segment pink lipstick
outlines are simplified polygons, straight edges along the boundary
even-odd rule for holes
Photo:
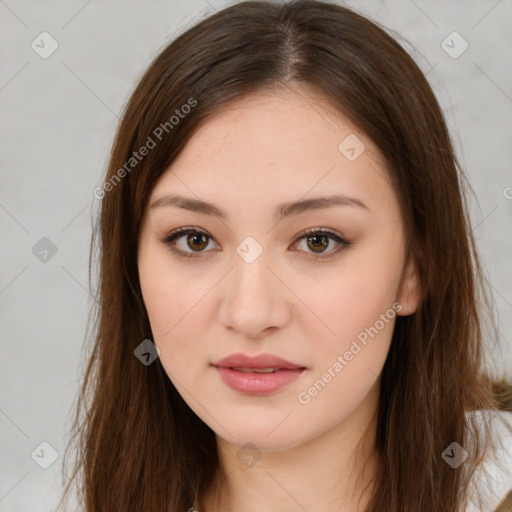
[[[276,391],[297,379],[306,368],[300,364],[296,364],[271,354],[261,354],[257,356],[250,356],[240,353],[236,353],[212,363],[218,371],[223,382],[233,389],[246,394],[257,395],[262,395]]]

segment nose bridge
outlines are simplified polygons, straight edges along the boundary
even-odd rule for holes
[[[256,300],[258,297],[262,298],[269,293],[269,276],[271,273],[268,268],[270,264],[267,252],[263,252],[253,260],[247,260],[239,256],[235,259],[233,277],[234,282],[233,284],[236,289],[236,294],[239,294],[241,299],[254,295]]]
[[[273,268],[270,259],[270,252],[256,246],[253,240],[246,240],[239,245],[233,258],[233,269],[229,277],[226,293],[223,299],[221,311],[221,320],[225,326],[233,328],[248,336],[256,336],[270,327],[281,327],[288,321],[289,307],[284,287],[269,268]]]

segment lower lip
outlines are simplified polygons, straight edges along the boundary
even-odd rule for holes
[[[283,387],[297,379],[305,369],[285,369],[277,370],[272,373],[252,373],[244,372],[224,367],[215,367],[224,383],[233,389],[240,392],[253,395],[261,395],[273,392]]]

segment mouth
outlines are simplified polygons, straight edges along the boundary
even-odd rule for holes
[[[263,373],[261,374],[270,373],[275,373],[276,371],[283,370],[283,368],[248,368],[232,367],[234,368],[230,368],[230,369],[239,371],[247,373]]]
[[[264,353],[255,356],[241,353],[234,353],[211,364],[220,376],[221,380],[230,388],[240,393],[252,395],[262,395],[274,392],[288,385],[294,381],[306,370],[305,366],[287,360],[272,354]]]
[[[290,369],[286,368],[277,368],[273,367],[265,368],[224,367],[220,366],[214,366],[224,384],[233,390],[246,395],[264,395],[275,392],[290,384],[297,379],[307,369],[304,367],[298,367]]]

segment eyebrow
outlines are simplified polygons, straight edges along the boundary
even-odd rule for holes
[[[293,201],[283,203],[277,206],[274,211],[274,219],[278,221],[290,216],[299,214],[304,212],[341,206],[349,206],[364,209],[369,211],[369,209],[363,202],[358,199],[339,194],[327,196]],[[151,208],[164,207],[176,207],[191,211],[200,214],[214,216],[220,219],[227,220],[227,215],[223,210],[212,204],[199,199],[171,194],[156,199],[150,206]]]

